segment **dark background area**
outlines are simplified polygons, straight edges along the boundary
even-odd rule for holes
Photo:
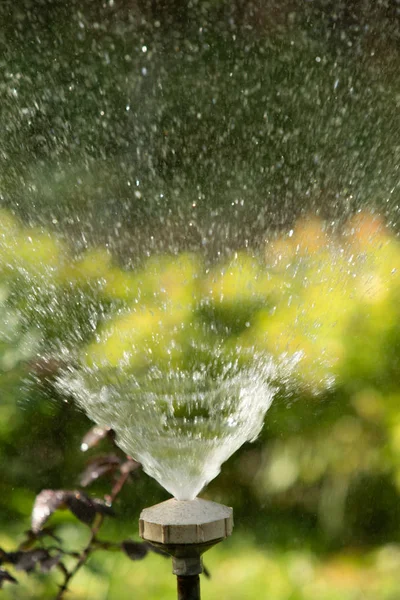
[[[399,7],[398,1],[308,2],[120,2],[2,2],[0,38],[2,78],[1,93],[1,202],[29,221],[49,224],[77,244],[108,243],[127,261],[153,249],[206,248],[210,255],[262,242],[268,232],[290,227],[298,216],[313,212],[339,224],[361,206],[376,206],[395,224],[397,220],[399,191],[398,97]]]

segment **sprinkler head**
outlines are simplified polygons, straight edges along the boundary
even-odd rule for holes
[[[233,517],[232,508],[217,503],[197,498],[189,501],[181,501],[172,499],[143,510],[140,516],[139,525],[140,537],[171,555],[173,559],[173,573],[179,576],[186,576],[197,575],[203,571],[201,557],[203,553],[217,543],[231,535],[233,527]]]

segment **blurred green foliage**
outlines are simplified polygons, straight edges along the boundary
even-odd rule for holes
[[[268,414],[261,438],[232,457],[209,488],[210,497],[233,505],[239,526],[255,533],[255,543],[279,547],[276,555],[261,560],[254,590],[274,580],[273,595],[287,599],[355,598],[363,579],[370,583],[365,597],[396,598],[395,574],[399,563],[397,548],[387,544],[400,541],[400,320],[399,241],[378,218],[364,212],[348,219],[362,205],[376,206],[395,224],[399,212],[398,75],[398,3],[394,0],[348,2],[251,2],[215,0],[184,1],[40,2],[0,2],[1,132],[0,204],[9,210],[0,213],[0,519],[5,528],[27,522],[34,495],[44,487],[72,487],[82,459],[78,451],[81,434],[89,426],[86,417],[57,393],[52,382],[60,366],[81,361],[105,368],[147,369],[155,362],[164,368],[210,359],[219,344],[223,357],[238,346],[251,352],[253,348],[299,361],[289,377],[283,370],[278,394]],[[278,560],[282,549],[308,545],[322,553],[333,548],[386,543],[360,572],[346,564],[322,566],[308,592],[297,593],[296,573],[312,572],[307,553]],[[140,507],[163,498],[164,491],[143,476],[120,506],[121,519],[132,524]],[[229,577],[235,582],[245,567],[247,582],[256,569],[249,547],[250,559],[244,564],[232,557]],[[295,219],[310,212],[333,218],[334,227],[324,227],[318,218]],[[287,231],[291,232],[265,240],[266,230]],[[214,593],[222,599],[226,576]],[[220,252],[225,258],[218,264],[208,262]],[[118,581],[110,593],[123,598]],[[249,244],[258,250],[233,253]],[[141,586],[149,575],[141,566]],[[204,265],[194,249],[207,256]],[[188,253],[165,256],[182,248]],[[38,599],[46,593],[39,584]]]
[[[203,596],[211,600],[238,600],[255,598],[281,600],[353,600],[361,595],[366,600],[395,600],[398,593],[398,570],[400,562],[399,550],[396,546],[388,544],[363,556],[356,551],[341,555],[335,555],[322,560],[307,549],[286,551],[265,549],[260,551],[249,536],[243,535],[210,550],[206,556],[207,565],[213,570],[210,581],[203,577],[201,583]],[[80,572],[74,581],[73,595],[76,600],[109,600],[113,599],[128,600],[133,596],[139,600],[162,599],[171,600],[176,599],[176,582],[171,574],[171,563],[158,556],[151,556],[143,561],[132,564],[127,558],[115,553],[100,553],[93,558],[88,567]],[[6,600],[53,600],[57,589],[55,583],[49,585],[49,576],[32,577],[19,574],[19,586],[3,588],[2,595]],[[63,528],[63,536],[75,543],[71,526]],[[7,540],[1,537],[0,542],[4,547]],[[124,535],[125,531],[120,531],[119,536]]]
[[[2,392],[0,428],[2,522],[12,519],[14,536],[17,525],[27,521],[34,496],[42,487],[70,487],[82,461],[77,450],[81,433],[87,425],[86,418],[60,399],[51,382],[60,364],[82,360],[106,369],[121,367],[135,372],[157,365],[162,368],[190,368],[190,350],[203,349],[197,361],[211,360],[217,339],[220,347],[264,350],[276,357],[298,355],[294,371],[281,377],[278,396],[268,414],[261,440],[237,452],[209,488],[210,497],[233,504],[240,530],[254,533],[251,540],[216,554],[213,560],[216,576],[206,594],[234,594],[268,589],[279,599],[352,598],[367,577],[366,598],[395,598],[397,551],[390,543],[400,542],[400,421],[399,417],[400,311],[400,243],[376,216],[362,212],[347,223],[340,236],[329,235],[322,222],[313,217],[298,222],[294,230],[267,243],[264,252],[253,256],[250,252],[236,254],[227,262],[206,267],[195,255],[153,256],[140,269],[124,271],[105,250],[91,250],[74,259],[66,247],[43,230],[21,225],[5,211],[0,215],[1,245],[0,385]],[[96,586],[106,578],[109,593],[122,598],[119,579],[127,583],[124,558],[96,559],[74,588],[76,598],[99,593]],[[119,517],[132,528],[137,510],[164,495],[144,476],[127,495]],[[147,588],[148,566],[131,566],[133,587],[139,581],[147,595],[173,597],[173,582],[166,576]],[[361,560],[357,553],[320,562],[310,549],[324,553],[335,548],[384,545],[379,552]],[[52,597],[53,590],[40,578],[33,584],[22,579],[22,586],[10,592],[13,597]],[[254,547],[267,544],[275,553],[261,556]],[[244,572],[245,582],[236,582],[235,571]],[[11,537],[1,543],[11,549]],[[226,589],[226,572],[233,586]],[[172,339],[174,352],[166,351]]]
[[[196,255],[153,256],[142,267],[129,271],[118,266],[106,250],[90,250],[75,259],[65,245],[41,229],[21,225],[7,212],[1,213],[1,401],[2,505],[10,514],[27,514],[33,493],[44,487],[64,486],[78,464],[79,436],[87,424],[85,417],[60,398],[52,382],[60,366],[83,363],[107,373],[114,369],[138,374],[156,366],[162,373],[172,369],[190,370],[194,364],[210,364],[218,354],[220,362],[240,348],[243,361],[259,352],[274,356],[278,364],[290,364],[291,357],[297,358],[289,369],[278,369],[278,394],[268,414],[260,441],[243,449],[228,462],[219,478],[210,485],[210,494],[233,505],[245,524],[254,510],[260,520],[275,512],[320,544],[372,543],[400,538],[400,422],[399,417],[400,307],[400,243],[377,216],[361,212],[347,223],[340,235],[329,235],[322,222],[313,217],[298,222],[294,230],[267,243],[263,253],[238,252],[227,262],[206,266]],[[162,496],[153,484],[141,483],[150,495]],[[286,534],[271,531],[271,541],[283,543]],[[31,491],[21,505],[23,489]]]

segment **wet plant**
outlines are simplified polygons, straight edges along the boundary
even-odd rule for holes
[[[9,564],[16,570],[31,574],[58,571],[62,577],[56,600],[63,600],[71,589],[71,582],[80,569],[85,566],[92,555],[99,550],[121,551],[130,559],[134,561],[144,559],[149,552],[163,553],[147,543],[128,539],[116,542],[102,538],[101,531],[106,517],[115,517],[114,504],[127,482],[136,475],[142,465],[130,457],[115,453],[99,454],[89,459],[79,478],[80,488],[86,488],[100,477],[111,476],[112,485],[110,491],[101,498],[93,498],[81,489],[73,490],[62,490],[44,489],[36,496],[31,515],[31,526],[15,551],[7,552],[0,548],[0,589],[6,581],[15,584],[19,582],[7,569]],[[89,539],[83,549],[71,550],[66,548],[55,527],[46,524],[54,512],[67,509],[82,523],[90,529]],[[95,426],[90,429],[82,440],[81,449],[84,452],[96,446],[105,438],[114,441],[114,434],[112,430]]]

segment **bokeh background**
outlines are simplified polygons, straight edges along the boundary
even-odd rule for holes
[[[229,343],[261,347],[273,356],[299,358],[292,376],[283,378],[259,440],[235,453],[202,496],[233,506],[236,520],[235,536],[206,555],[212,579],[202,581],[205,598],[273,598],[277,600],[396,600],[400,583],[400,243],[398,239],[400,187],[400,6],[398,0],[369,1],[117,0],[76,2],[4,0],[0,5],[0,547],[13,550],[26,529],[35,495],[43,488],[75,488],[86,461],[79,444],[90,423],[84,414],[58,393],[53,383],[61,364],[91,347],[105,321],[115,335],[95,351],[114,357],[124,350],[119,333],[121,311],[131,315],[141,289],[144,304],[161,290],[170,298],[180,295],[182,257],[187,257],[210,309],[209,318]],[[75,599],[174,598],[175,591],[169,563],[157,555],[135,564],[123,556],[98,552],[75,580],[72,594]],[[123,492],[117,506],[118,517],[105,527],[109,538],[136,537],[139,510],[168,497],[158,485],[142,473]],[[17,573],[20,584],[2,589],[3,598],[55,598],[58,577]],[[67,546],[84,545],[88,532],[70,515],[55,516]],[[123,335],[124,344],[138,343],[135,331],[145,331],[148,322]],[[98,482],[92,493],[103,494],[108,482]],[[139,342],[152,347],[151,333]]]

